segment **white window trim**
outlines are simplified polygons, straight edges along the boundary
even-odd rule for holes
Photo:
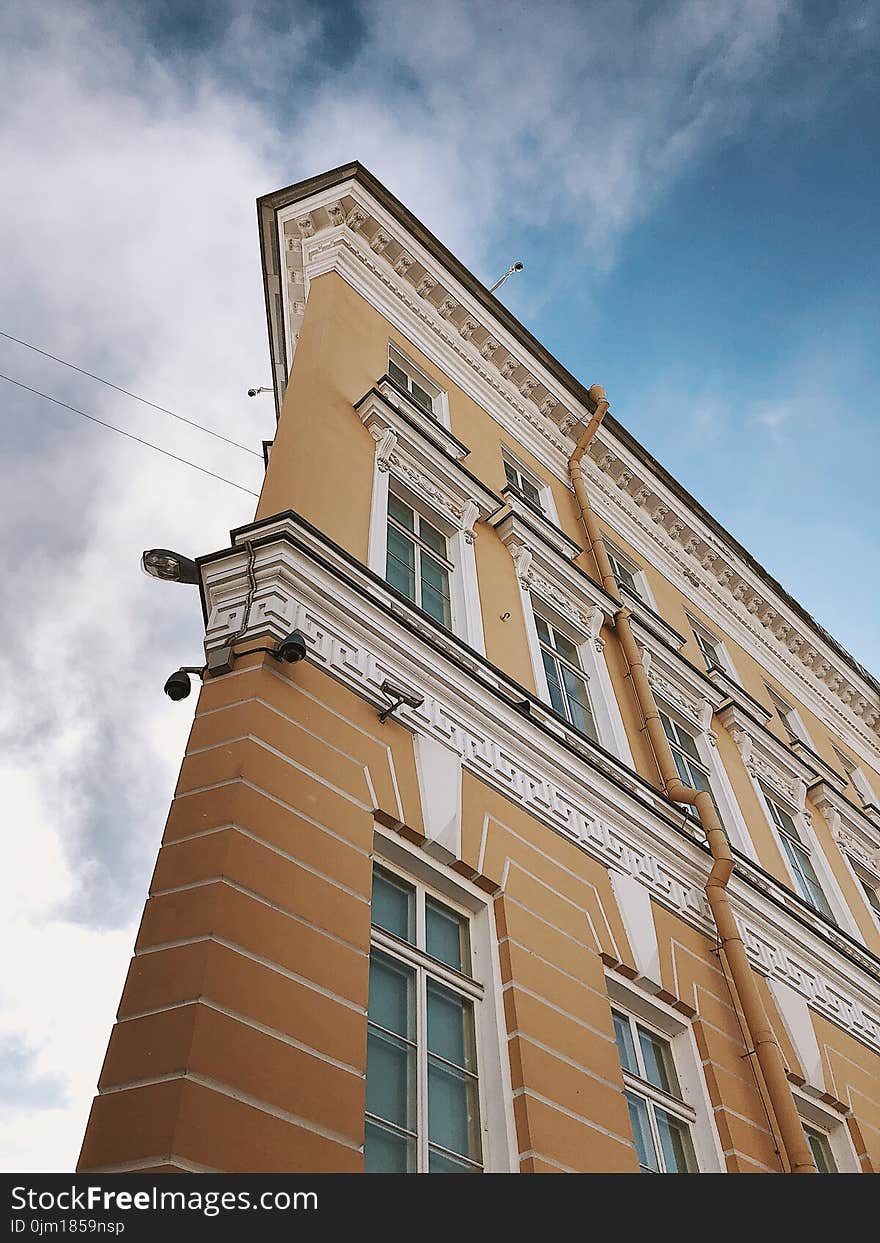
[[[689,716],[655,689],[655,696],[660,710],[690,734],[695,741],[701,764],[706,771],[711,789],[724,827],[731,838],[732,843],[755,863],[760,863],[746,822],[725,767],[718,752],[716,741],[709,727],[712,713],[711,705],[706,702],[703,720],[697,721]]]
[[[845,1119],[795,1085],[791,1085],[796,1106],[802,1121],[812,1128],[824,1134],[828,1140],[838,1173],[862,1173],[861,1168]]]
[[[862,863],[852,857],[846,848],[842,847],[841,852],[846,865],[851,873],[858,893],[875,927],[880,931],[880,912],[872,906],[865,891],[864,885],[868,885],[880,898],[880,877]],[[860,940],[864,941],[864,937],[860,936]]]
[[[832,748],[837,756],[844,771],[848,782],[856,792],[863,808],[880,808],[880,797],[874,791],[872,785],[859,765],[849,757],[845,756],[833,743]]]
[[[805,725],[796,707],[787,700],[765,682],[765,687],[774,709],[773,715],[781,719],[784,711],[785,720],[780,720],[785,731],[785,721],[787,721],[796,737],[815,753],[815,746]]]
[[[502,461],[506,460],[534,486],[540,497],[543,516],[555,526],[559,528],[559,518],[552,489],[521,461],[516,455],[505,443],[501,445]]]
[[[625,983],[616,976],[606,974],[606,986],[612,1007],[622,1010],[653,1028],[670,1041],[683,1102],[697,1115],[691,1126],[691,1137],[700,1173],[727,1173],[727,1168],[722,1145],[715,1124],[714,1110],[702,1072],[702,1061],[692,1028],[672,1007],[647,994],[629,982]]]
[[[863,936],[852,914],[812,827],[811,818],[803,804],[799,807],[773,789],[767,788],[756,778],[750,774],[754,786],[757,791],[763,814],[777,844],[785,870],[790,879],[792,891],[812,909],[816,910],[801,893],[800,887],[784,846],[780,839],[780,831],[772,817],[767,800],[774,802],[792,818],[803,846],[807,852],[821,888],[829,905],[834,918],[840,928],[862,942]]]
[[[647,577],[643,570],[629,555],[625,553],[606,536],[603,536],[607,552],[630,572],[637,586],[640,595],[645,604],[655,613],[660,614]]]
[[[440,530],[447,540],[448,559],[453,567],[449,574],[451,621],[450,631],[485,656],[485,642],[473,542],[464,531],[455,529],[449,518],[423,501],[411,488],[395,477],[393,486],[395,493]],[[369,568],[385,580],[386,573],[388,508],[391,472],[382,470],[377,463],[375,468],[368,559]]]
[[[597,609],[594,615],[594,631],[589,634],[583,632],[539,596],[520,584],[524,620],[538,698],[547,706],[552,707],[535,619],[536,612],[573,642],[577,646],[582,672],[585,678],[600,745],[615,754],[631,768],[635,766],[619,707],[603,652],[604,645],[599,635],[603,616]]]
[[[432,417],[449,431],[451,424],[447,391],[418,366],[394,341],[388,340],[387,361],[392,361],[428,392],[432,399],[432,414],[425,417]]]
[[[435,893],[438,898],[469,917],[473,978],[482,986],[483,996],[475,1005],[475,1026],[477,1050],[477,1074],[484,1173],[510,1173],[520,1171],[508,1051],[508,1039],[503,1007],[498,937],[493,904],[483,891],[409,843],[375,824],[372,861],[410,883],[416,881]]]
[[[713,647],[717,651],[723,671],[727,673],[739,684],[740,680],[729,652],[723,640],[704,624],[690,614],[686,612],[687,619],[695,638],[699,635],[703,636]],[[704,653],[697,643],[701,658],[705,661]]]

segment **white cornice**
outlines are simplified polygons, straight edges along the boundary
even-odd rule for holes
[[[484,662],[472,661],[472,673],[459,667],[460,647],[423,618],[417,620],[431,646],[411,630],[415,610],[402,606],[387,589],[291,515],[237,532],[236,539],[253,541],[255,587],[242,639],[268,632],[280,637],[296,626],[308,637],[308,659],[378,707],[386,705],[379,687],[386,678],[424,694],[421,708],[405,710],[403,723],[414,732],[432,737],[459,752],[465,767],[606,866],[631,875],[649,889],[654,899],[709,936],[714,935],[703,888],[709,858],[691,837],[673,830],[666,801],[640,783],[627,789],[595,763],[584,760],[546,731],[515,707],[509,683]],[[841,952],[812,932],[814,922],[804,908],[799,921],[778,900],[784,897],[792,907],[791,895],[766,876],[750,886],[734,875],[732,895],[746,946],[757,968],[797,990],[812,1007],[874,1049],[880,1050],[880,985],[870,973],[877,965],[854,945]],[[201,562],[208,618],[206,648],[220,646],[239,629],[248,592],[247,552],[240,546]],[[737,871],[756,871],[744,860]],[[445,643],[452,660],[437,650]],[[584,757],[597,753],[584,745]]]
[[[288,278],[281,281],[289,367],[312,277],[322,272],[337,270],[558,477],[567,482],[566,463],[577,430],[589,413],[486,309],[354,178],[278,211],[278,246]],[[874,768],[880,751],[880,694],[756,574],[735,551],[679,500],[649,467],[626,448],[606,425],[591,450],[594,461],[620,494],[613,507],[617,515],[625,502],[646,512],[657,533],[648,543],[663,548],[666,562],[674,561],[673,584],[703,609],[703,595],[712,597],[707,613],[739,641],[745,626],[748,650],[756,641],[779,681],[820,715],[829,712],[846,727],[848,742]],[[640,516],[637,546],[641,550],[648,527]]]

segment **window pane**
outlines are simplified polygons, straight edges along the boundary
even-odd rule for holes
[[[507,482],[513,487],[519,490],[520,486],[518,473],[512,464],[504,458],[504,469]]]
[[[430,1141],[457,1153],[479,1159],[477,1092],[474,1078],[429,1056],[428,1063],[428,1116]]]
[[[388,373],[389,377],[404,388],[408,388],[409,384],[409,378],[400,366],[392,360],[389,360],[388,369]]]
[[[679,1096],[679,1090],[668,1042],[637,1024],[639,1043],[645,1069],[645,1077],[651,1084],[672,1095]]]
[[[429,978],[427,985],[427,1043],[429,1052],[437,1054],[447,1061],[472,1072],[476,1070],[475,1059],[472,1010],[469,1002]]]
[[[414,511],[402,501],[393,493],[390,492],[388,496],[388,516],[410,531],[415,531],[414,520]]]
[[[449,595],[448,572],[428,554],[423,552],[420,557],[421,579],[421,607],[444,626],[449,627],[451,622],[451,613]]]
[[[433,404],[431,396],[415,381],[411,381],[411,392],[414,399],[417,403],[429,412],[433,412]]]
[[[387,535],[386,581],[415,603],[415,575],[414,570],[415,550],[411,542],[393,527],[389,525]]]
[[[612,556],[609,558],[616,578],[618,582],[630,589],[635,594],[640,597],[640,594],[636,585],[633,573],[616,558]]]
[[[567,661],[576,667],[580,669],[580,658],[577,646],[558,631],[554,631],[554,645],[561,656]]]
[[[809,1129],[805,1128],[807,1138],[818,1172],[822,1174],[838,1173],[827,1137]]]
[[[599,741],[584,679],[578,676],[565,666],[561,666],[561,671],[571,722],[578,730],[594,741]]]
[[[641,1172],[659,1173],[659,1165],[655,1147],[650,1128],[647,1105],[644,1100],[627,1091],[625,1095],[627,1101],[634,1140]]]
[[[415,1130],[415,1047],[369,1026],[367,1048],[366,1112],[409,1130]]]
[[[415,971],[374,950],[370,957],[369,988],[369,1020],[407,1039],[414,1039],[414,1007],[413,1003],[415,976]]]
[[[665,1171],[669,1173],[683,1173],[696,1172],[696,1163],[688,1126],[659,1108],[655,1107],[654,1112],[664,1161]]]
[[[412,888],[393,880],[386,874],[375,868],[373,873],[371,921],[374,925],[410,942],[414,942],[414,914],[415,892]]]
[[[414,1173],[416,1168],[415,1140],[404,1136],[368,1120],[366,1124],[365,1139],[365,1173]]]
[[[555,711],[568,720],[565,701],[557,671],[558,667],[556,661],[546,650],[542,649],[542,658],[547,681],[551,704]]]
[[[465,919],[427,897],[425,907],[426,933],[426,951],[433,957],[462,972],[469,972],[469,964],[467,960],[467,935]]]
[[[700,762],[700,754],[695,739],[686,731],[681,727],[677,725],[676,730],[678,743],[682,750],[693,759]]]
[[[480,1173],[481,1171],[479,1167],[464,1161],[457,1160],[432,1148],[429,1151],[429,1173],[451,1173],[455,1174],[468,1173]]]
[[[420,517],[418,533],[423,542],[436,553],[443,557],[447,557],[447,546],[446,539],[440,531],[424,518]]]
[[[631,1028],[629,1020],[616,1012],[612,1012],[615,1036],[622,1067],[634,1075],[639,1075],[639,1070]]]
[[[790,841],[786,835],[782,834],[781,839],[802,895],[816,910],[833,919],[831,910],[814,870],[808,854],[802,846]]]
[[[542,509],[540,495],[538,490],[527,478],[521,477],[521,487],[523,496],[537,508]]]
[[[550,646],[552,646],[552,642],[548,624],[540,617],[535,614],[535,619],[536,629],[540,640]]]
[[[877,891],[867,882],[863,879],[859,878],[869,904],[876,914],[880,914],[880,896]]]

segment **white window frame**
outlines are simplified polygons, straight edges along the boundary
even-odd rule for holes
[[[388,343],[387,362],[392,362],[432,398],[432,410],[430,415],[410,393],[410,399],[425,416],[433,419],[446,429],[450,429],[450,415],[447,391],[428,375],[390,339]]]
[[[804,1089],[791,1085],[792,1092],[799,1115],[804,1126],[821,1134],[827,1141],[839,1173],[862,1173],[861,1167],[845,1120],[838,1114],[829,1109],[821,1102],[806,1094]]]
[[[597,633],[587,636],[539,596],[521,586],[524,619],[538,698],[552,710],[550,695],[543,663],[542,650],[535,619],[536,613],[571,641],[577,648],[582,674],[586,682],[600,745],[615,754],[629,766],[635,767],[617,699],[611,682],[607,664],[600,649],[604,646]],[[579,733],[574,726],[568,725],[574,732]],[[602,619],[597,616],[597,627]]]
[[[410,886],[419,886],[430,896],[468,918],[473,982],[482,995],[474,1001],[474,1014],[483,1173],[510,1173],[519,1171],[519,1157],[515,1125],[506,1022],[503,1007],[503,990],[500,972],[499,943],[493,904],[479,888],[419,849],[375,824],[372,862]],[[419,1136],[425,1132],[426,1118],[419,1118]]]
[[[872,786],[863,771],[858,764],[842,752],[836,745],[832,744],[832,748],[839,760],[849,783],[857,794],[862,807],[875,808],[880,808],[880,797],[874,791]]]
[[[559,523],[558,513],[550,486],[542,481],[536,474],[527,467],[523,463],[507,445],[502,444],[501,448],[502,458],[502,464],[509,464],[518,475],[532,485],[540,499],[540,510],[543,517],[558,527]],[[518,486],[515,495],[527,505],[531,504]],[[507,478],[505,470],[505,480],[507,485],[513,487]]]
[[[848,865],[855,879],[857,888],[875,924],[880,930],[880,878],[853,856],[844,848],[842,852],[845,861]],[[874,894],[877,906],[873,905],[868,894],[868,889]]]
[[[755,862],[759,861],[747,824],[712,736],[705,723],[696,723],[655,690],[655,696],[659,708],[675,725],[684,730],[694,739],[699,757],[699,763],[706,773],[715,803],[724,828],[734,845]],[[682,804],[681,809],[695,825],[699,826],[699,820]],[[711,716],[711,708],[707,708],[706,715],[708,720]]]
[[[799,740],[815,752],[814,745],[805,725],[796,708],[787,701],[781,694],[765,683],[765,688],[773,706],[774,714],[781,722],[791,744]]]
[[[472,539],[468,538],[468,533],[456,527],[447,516],[428,504],[387,469],[382,469],[377,456],[375,469],[368,556],[369,568],[386,582],[388,507],[389,490],[393,490],[401,500],[422,515],[443,534],[447,542],[447,555],[451,568],[449,577],[451,613],[450,631],[462,639],[481,654],[485,655],[485,643],[475,557]]]
[[[449,558],[449,539],[421,509],[405,500],[396,488],[389,491],[388,524],[386,531],[386,541],[388,529],[393,528],[413,548],[413,578],[417,599],[411,601],[426,612],[423,596],[424,589],[422,565],[425,555],[445,571],[448,598],[449,616],[445,621],[436,620],[452,630],[452,594],[455,565]],[[392,517],[390,502],[392,495],[397,502],[405,506],[413,515],[413,530]],[[443,553],[431,546],[422,535],[422,523],[432,527],[440,534],[444,543]],[[386,543],[386,575],[387,571],[387,547]]]
[[[624,1012],[669,1041],[683,1102],[693,1119],[690,1123],[690,1132],[699,1173],[725,1173],[727,1168],[722,1145],[714,1121],[714,1109],[702,1072],[702,1060],[691,1025],[682,1019],[682,1015],[667,1004],[613,975],[606,974],[606,986],[612,1008]],[[655,1096],[662,1109],[666,1107],[661,1092]],[[627,1073],[622,1071],[627,1086]],[[642,1092],[641,1085],[634,1090]]]
[[[781,837],[784,831],[777,825],[770,808],[770,803],[775,804],[791,818],[797,831],[800,847],[804,849],[809,858],[821,890],[830,909],[833,922],[839,927],[860,937],[860,933],[846,904],[813,830],[803,811],[775,791],[759,781],[757,785],[763,812],[776,841],[794,893],[816,914],[822,914],[803,894]]]
[[[646,575],[640,566],[629,555],[624,553],[606,536],[603,540],[614,570],[614,562],[616,562],[630,574],[635,584],[638,596],[653,612],[659,613],[657,606]]]
[[[735,667],[723,640],[704,624],[690,614],[686,613],[687,619],[693,633],[697,646],[706,665],[707,671],[711,668],[708,657],[700,642],[701,639],[716,650],[718,657],[718,666],[738,682],[739,680]]]

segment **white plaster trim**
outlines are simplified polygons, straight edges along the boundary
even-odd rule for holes
[[[508,684],[455,649],[465,668],[454,665],[375,605],[391,597],[321,540],[288,517],[247,529],[247,539],[289,529],[304,546],[302,550],[281,539],[256,547],[255,569],[257,584],[248,624],[250,632],[283,635],[296,625],[307,635],[310,660],[377,706],[385,706],[379,687],[385,678],[418,688],[426,694],[422,708],[402,710],[409,727],[460,751],[464,766],[605,865],[638,878],[660,903],[709,936],[715,935],[703,888],[709,865],[706,852],[670,828],[668,802],[639,784],[640,802],[632,799],[622,774],[610,781],[596,759],[584,761],[514,709]],[[868,970],[877,970],[873,960],[865,959],[867,971],[860,970],[858,949],[846,943],[846,956],[834,949],[834,932],[817,919],[825,940],[813,936],[809,911],[800,911],[802,922],[763,895],[786,899],[787,891],[755,873],[755,886],[745,885],[735,872],[730,889],[746,947],[757,969],[787,982],[819,1012],[870,1047],[880,1050],[880,987]],[[247,554],[241,546],[201,566],[209,617],[207,646],[221,645],[238,624],[232,622],[247,595]],[[304,548],[313,547],[333,568],[322,567]],[[425,628],[436,643],[443,643],[438,627]],[[489,690],[493,677],[502,698]]]

